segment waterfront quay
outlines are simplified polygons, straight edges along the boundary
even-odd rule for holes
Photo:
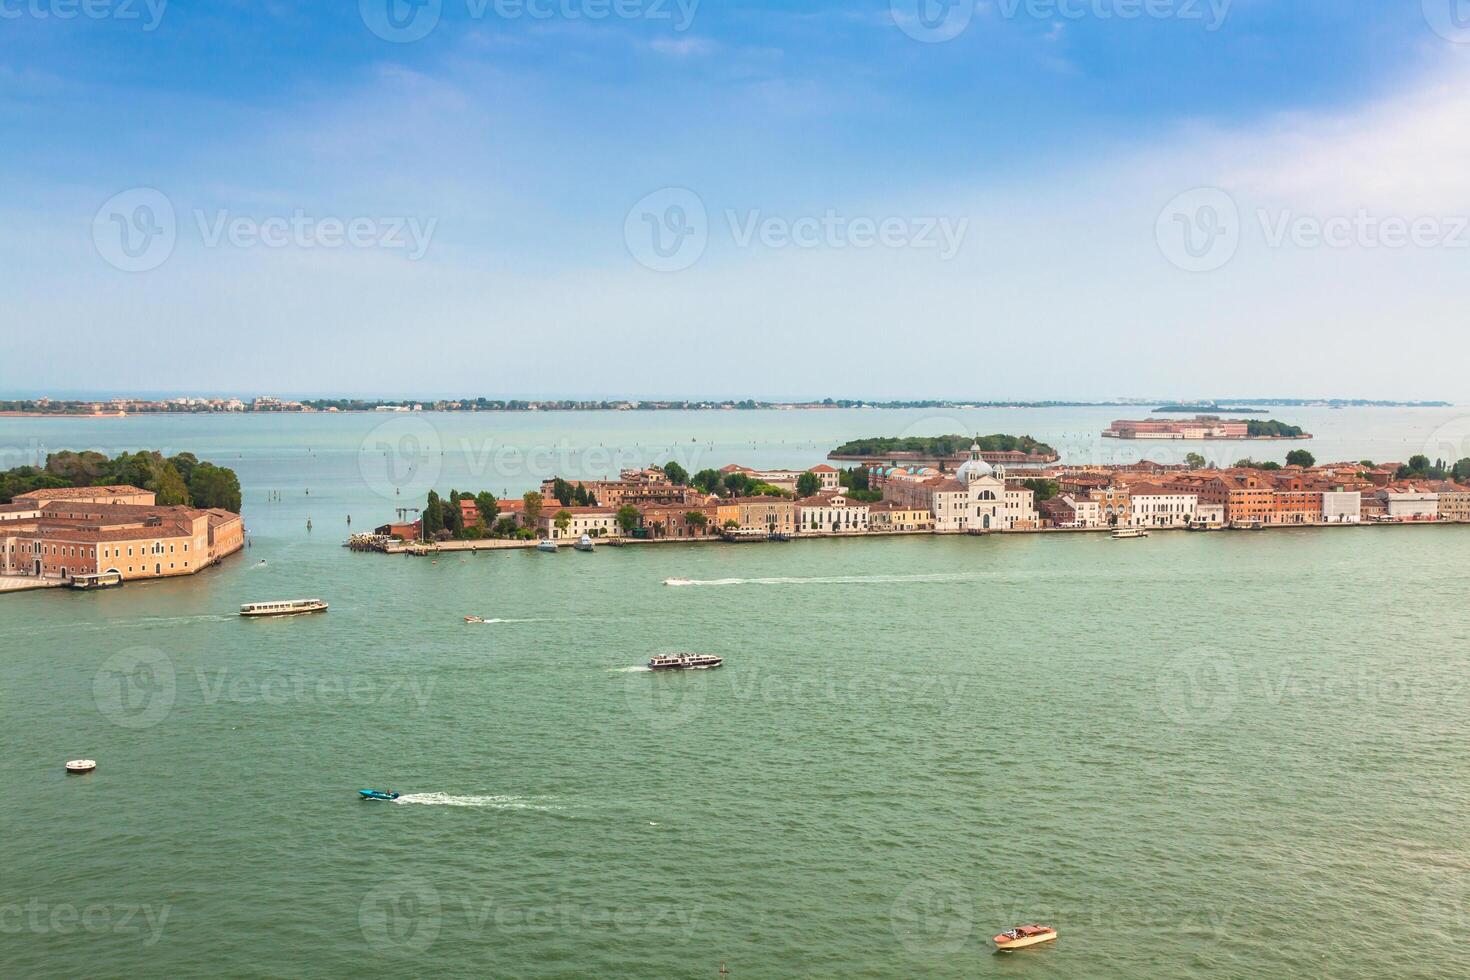
[[[554,477],[520,499],[499,501],[487,494],[432,495],[423,517],[414,522],[385,525],[348,543],[361,550],[425,555],[443,552],[534,548],[546,542],[623,545],[669,542],[746,542],[925,534],[1085,533],[1132,529],[1188,531],[1470,523],[1470,487],[1449,479],[1443,468],[1417,456],[1406,464],[1357,462],[1285,466],[1266,464],[1215,469],[1144,462],[1122,466],[1046,466],[1009,468],[986,461],[977,443],[956,468],[876,462],[842,471],[822,463],[807,470],[757,471],[734,464],[690,476],[675,465],[623,471],[617,480],[571,482]]]

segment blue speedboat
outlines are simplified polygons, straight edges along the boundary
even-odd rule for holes
[[[388,792],[372,789],[360,789],[360,797],[364,800],[371,800],[392,801],[398,799],[401,794],[397,792]]]

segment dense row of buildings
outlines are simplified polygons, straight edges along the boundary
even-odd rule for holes
[[[581,484],[596,500],[596,506],[562,506],[553,497],[554,481],[544,483],[540,511],[528,520],[522,500],[503,501],[500,514],[550,540],[630,535],[654,539],[726,537],[838,535],[911,532],[982,533],[1048,529],[1222,527],[1355,524],[1374,521],[1470,521],[1470,488],[1446,481],[1396,481],[1397,465],[1374,467],[1351,462],[1312,467],[1197,469],[1146,462],[1125,466],[1007,468],[989,463],[976,445],[954,471],[918,465],[872,464],[866,467],[867,484],[882,500],[843,490],[837,469],[824,465],[805,471],[760,471],[729,465],[724,474],[739,473],[787,492],[783,495],[722,498],[673,482],[658,468],[624,472],[619,479]],[[803,472],[817,476],[819,492],[802,498],[793,492]],[[467,525],[478,518],[473,500],[461,500]],[[638,512],[635,528],[619,522],[619,510]],[[405,538],[417,537],[416,525],[401,525],[394,532]]]
[[[18,496],[8,505],[0,505],[0,575],[48,578],[65,581],[110,574],[122,580],[161,578],[193,574],[242,549],[245,543],[241,516],[224,510],[156,505],[154,492],[129,486],[46,489]]]
[[[1164,527],[1196,525],[1245,527],[1288,525],[1354,524],[1369,521],[1470,521],[1470,488],[1448,481],[1394,480],[1398,466],[1369,467],[1356,463],[1278,469],[1233,468],[1222,470],[1195,470],[1144,463],[1128,467],[1064,470],[1055,476],[1062,493],[1041,505],[1045,523],[1065,527],[1135,526]]]

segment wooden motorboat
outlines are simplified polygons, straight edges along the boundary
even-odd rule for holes
[[[993,941],[999,950],[1012,950],[1024,948],[1056,940],[1058,936],[1057,930],[1049,926],[1033,925],[1023,925],[994,936]]]

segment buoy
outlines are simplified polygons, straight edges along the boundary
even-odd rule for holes
[[[91,772],[98,766],[94,760],[86,759],[67,761],[65,765],[66,771],[70,774],[82,774]]]

